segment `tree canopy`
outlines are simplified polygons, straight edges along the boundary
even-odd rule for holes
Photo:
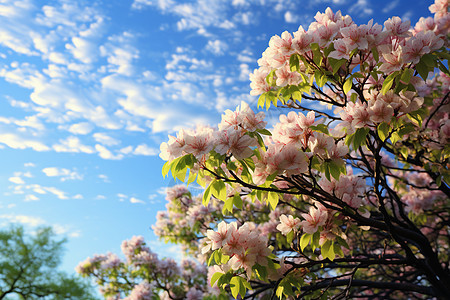
[[[58,270],[61,260],[62,253],[65,240],[56,240],[55,235],[50,227],[38,229],[35,234],[26,235],[23,227],[14,226],[7,230],[0,231],[0,299],[78,299],[82,300],[89,299],[95,299],[91,293],[91,286],[79,277],[74,276],[70,276]]]
[[[134,237],[121,245],[126,261],[113,254],[96,256],[80,263],[78,270],[82,275],[95,277],[106,296],[117,299],[226,299],[230,297],[244,299],[317,299],[324,298],[405,299],[450,298],[450,143],[450,74],[448,70],[450,17],[447,0],[437,0],[430,8],[435,18],[423,18],[414,26],[398,17],[389,18],[383,24],[355,24],[350,16],[329,9],[317,15],[307,30],[301,27],[294,33],[285,32],[270,39],[269,46],[258,61],[259,68],[250,75],[251,94],[260,96],[256,106],[268,109],[280,108],[279,122],[268,128],[264,111],[257,112],[244,102],[233,111],[227,109],[217,127],[200,126],[195,129],[183,129],[161,146],[161,158],[167,161],[162,170],[164,176],[169,174],[188,185],[195,182],[204,189],[202,194],[193,196],[186,186],[176,186],[167,190],[167,211],[158,214],[154,232],[166,241],[177,243],[199,262],[185,260],[179,266],[173,259],[160,259],[146,246],[142,237]],[[207,278],[201,271],[208,268]]]

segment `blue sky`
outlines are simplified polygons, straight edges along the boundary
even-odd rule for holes
[[[257,67],[256,62],[266,48],[270,37],[286,30],[293,32],[301,25],[307,28],[317,11],[323,12],[329,6],[351,16],[357,24],[367,23],[371,19],[381,24],[393,14],[411,20],[413,25],[422,16],[429,16],[428,7],[432,1],[310,0],[300,1],[278,0],[197,0],[187,1],[165,0],[96,0],[90,1],[72,0],[39,1],[35,0],[0,0],[0,223],[1,228],[12,222],[21,223],[31,230],[37,226],[52,226],[58,234],[69,238],[63,265],[64,270],[71,272],[80,261],[96,253],[119,252],[121,241],[142,234],[149,240],[152,250],[172,257],[180,254],[176,247],[166,246],[157,241],[150,228],[155,221],[156,212],[165,208],[164,189],[175,182],[161,177],[162,160],[158,156],[160,143],[167,140],[167,136],[182,127],[191,127],[198,123],[215,125],[224,109],[234,109],[242,100],[252,103],[256,99],[250,96],[248,75]]]

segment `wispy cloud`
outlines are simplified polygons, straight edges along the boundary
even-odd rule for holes
[[[83,176],[77,172],[73,170],[71,170],[64,168],[52,167],[48,167],[43,169],[42,170],[42,171],[46,176],[51,177],[59,177],[61,181],[72,180],[82,180]]]

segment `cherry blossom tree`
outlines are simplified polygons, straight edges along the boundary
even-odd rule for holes
[[[180,244],[187,253],[197,259],[198,265],[207,268],[207,277],[200,271],[187,278],[172,260],[157,260],[140,238],[134,238],[132,250],[125,250],[126,263],[112,255],[91,259],[79,265],[79,273],[99,278],[99,284],[116,298],[139,299],[161,298],[166,299],[226,299],[230,296],[243,299],[295,298],[302,299],[334,298],[397,299],[450,298],[450,160],[450,110],[448,58],[450,18],[447,0],[438,0],[429,7],[435,18],[421,18],[415,26],[395,16],[383,23],[356,25],[349,16],[330,10],[315,15],[315,20],[306,31],[301,27],[294,33],[285,32],[270,39],[269,46],[258,61],[259,68],[250,75],[251,94],[259,97],[257,106],[268,109],[275,106],[281,112],[278,123],[267,129],[264,112],[256,112],[244,102],[235,111],[227,110],[218,126],[182,130],[161,145],[161,158],[167,161],[162,172],[190,185],[195,182],[205,190],[199,195],[192,195],[186,186],[175,186],[167,191],[167,211],[158,213],[154,232],[166,241]],[[160,263],[173,266],[172,271],[162,271]]]

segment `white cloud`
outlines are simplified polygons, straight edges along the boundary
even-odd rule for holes
[[[98,177],[100,179],[104,182],[106,183],[109,182],[109,179],[107,175],[103,174],[99,174]]]
[[[373,14],[373,10],[370,6],[369,2],[366,0],[357,0],[357,2],[351,6],[350,10],[348,11],[352,14],[357,14],[363,16],[371,15]]]
[[[388,2],[390,3],[384,7],[382,11],[384,13],[390,13],[390,11],[394,9],[399,3],[399,0],[395,0],[395,1]]]
[[[230,29],[235,28],[235,25],[227,19],[228,6],[226,1],[197,0],[190,3],[167,0],[160,0],[156,2],[145,0],[135,0],[132,7],[137,9],[141,9],[146,6],[150,5],[154,5],[160,9],[164,13],[169,13],[175,15],[180,18],[177,24],[178,30],[185,30],[189,29],[198,30],[197,33],[207,33],[204,28],[211,27]]]
[[[52,194],[54,194],[58,199],[65,200],[69,198],[65,192],[58,189],[54,187],[45,187],[45,190]]]
[[[134,69],[132,62],[139,58],[139,53],[138,49],[133,46],[134,36],[128,32],[124,32],[120,35],[115,35],[108,38],[108,42],[104,45],[100,46],[100,52],[102,56],[106,57],[109,64],[107,68],[109,72],[116,73],[124,75],[129,76],[133,75]]]
[[[84,199],[84,196],[80,194],[77,194],[73,196],[72,199],[74,199],[79,200]]]
[[[249,65],[247,64],[240,64],[239,68],[240,68],[239,80],[243,81],[247,81],[249,80],[249,76],[251,72],[250,73]]]
[[[9,147],[15,149],[25,149],[30,148],[36,151],[48,151],[50,148],[45,145],[41,142],[36,140],[31,139],[22,137],[18,135],[11,133],[2,133],[4,134],[0,134],[0,143],[4,144]]]
[[[134,197],[131,197],[130,199],[130,203],[136,204],[137,203],[144,204],[146,203],[142,200],[138,199]]]
[[[73,124],[69,127],[68,131],[74,134],[85,135],[89,133],[93,130],[94,126],[91,124],[87,122],[82,122],[80,123]]]
[[[58,144],[53,145],[52,148],[57,152],[63,152],[86,153],[91,154],[95,152],[95,151],[92,147],[82,144],[79,138],[72,136],[70,136],[65,139],[60,140]]]
[[[28,202],[29,201],[36,201],[41,200],[38,197],[33,194],[27,194],[25,197],[24,201]]]
[[[120,141],[111,137],[105,133],[96,133],[92,135],[97,142],[107,146],[112,146],[120,144]]]
[[[159,155],[160,150],[155,148],[149,147],[149,146],[145,144],[141,144],[137,146],[133,152],[133,154],[138,155],[152,156]]]
[[[0,215],[0,219],[5,219],[9,223],[20,223],[25,225],[36,226],[44,225],[46,223],[42,218],[29,216],[23,215],[9,215],[3,214],[5,215]]]
[[[288,11],[284,14],[284,16],[285,22],[290,23],[297,23],[299,18],[298,16],[293,14],[292,12]]]
[[[95,147],[100,157],[104,159],[113,160],[119,160],[123,158],[123,155],[121,154],[114,155],[112,152],[105,147],[99,144],[96,144]]]
[[[21,177],[15,176],[14,177],[10,177],[8,180],[13,183],[21,185],[21,184],[25,184],[25,183]]]
[[[209,40],[206,46],[206,50],[210,51],[211,52],[216,55],[223,55],[228,48],[228,45],[224,42],[219,40],[215,40],[213,41]]]
[[[52,167],[48,167],[41,170],[49,177],[60,177],[61,182],[62,181],[71,180],[82,180],[83,176],[79,174],[75,171],[72,171],[68,169],[62,168]]]

